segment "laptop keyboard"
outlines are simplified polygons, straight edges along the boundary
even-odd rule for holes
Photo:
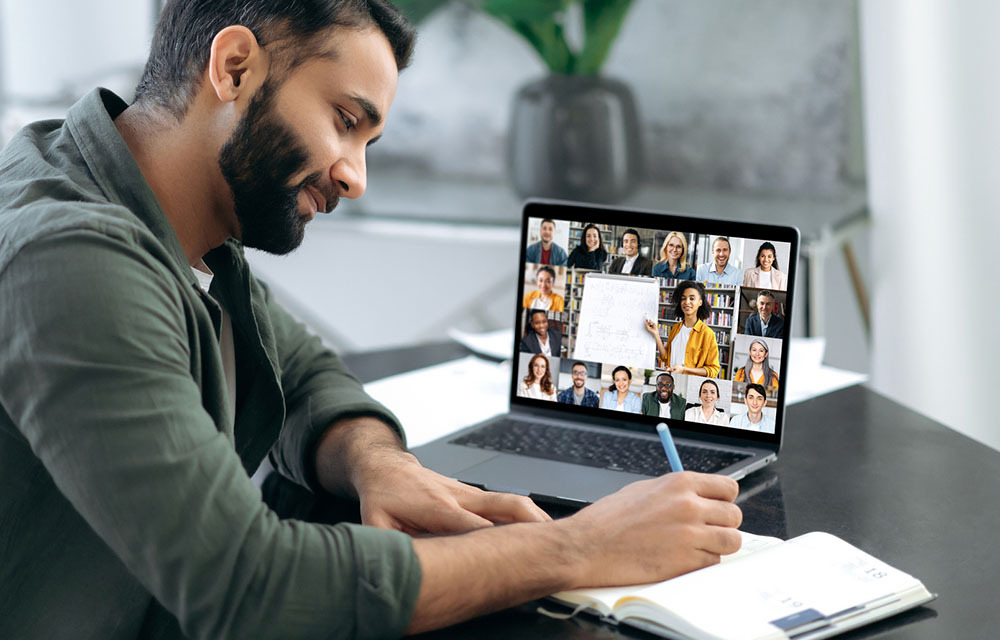
[[[619,471],[651,476],[658,476],[671,471],[660,441],[523,421],[501,420],[449,441],[454,444]],[[713,473],[750,456],[746,454],[677,444],[677,449],[685,470]]]

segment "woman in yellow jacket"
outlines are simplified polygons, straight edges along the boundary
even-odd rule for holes
[[[712,310],[710,304],[706,299],[703,285],[693,281],[682,281],[675,290],[675,303],[674,314],[683,321],[671,326],[665,345],[660,336],[656,321],[646,319],[646,327],[654,336],[661,359],[669,372],[707,377],[717,377],[720,371],[720,360],[718,344],[715,333],[702,321],[708,318]]]

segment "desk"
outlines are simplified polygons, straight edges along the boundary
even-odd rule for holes
[[[881,637],[911,640],[994,638],[1000,634],[1000,551],[993,539],[1000,528],[1000,453],[857,385],[789,408],[785,444],[777,463],[742,481],[744,529],[759,534],[792,537],[817,529],[830,532],[923,581],[940,598],[928,605],[843,636],[849,638]],[[475,638],[479,640],[525,638],[653,638],[637,631],[616,629],[585,616],[564,623],[534,613],[537,605],[529,603],[429,634],[427,638]],[[455,343],[441,343],[388,352],[349,355],[344,360],[366,381],[468,354],[466,350]]]

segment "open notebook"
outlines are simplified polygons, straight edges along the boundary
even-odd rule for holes
[[[666,637],[699,640],[819,639],[829,637],[923,604],[935,598],[918,579],[892,567],[836,537],[827,533],[813,532],[786,541],[743,533],[743,547],[735,554],[723,558],[722,563],[662,582],[628,587],[572,590],[550,596],[561,603]]]

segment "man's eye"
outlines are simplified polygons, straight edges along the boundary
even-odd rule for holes
[[[344,124],[345,128],[349,131],[354,128],[354,124],[352,120],[341,111],[339,109],[337,112]]]

